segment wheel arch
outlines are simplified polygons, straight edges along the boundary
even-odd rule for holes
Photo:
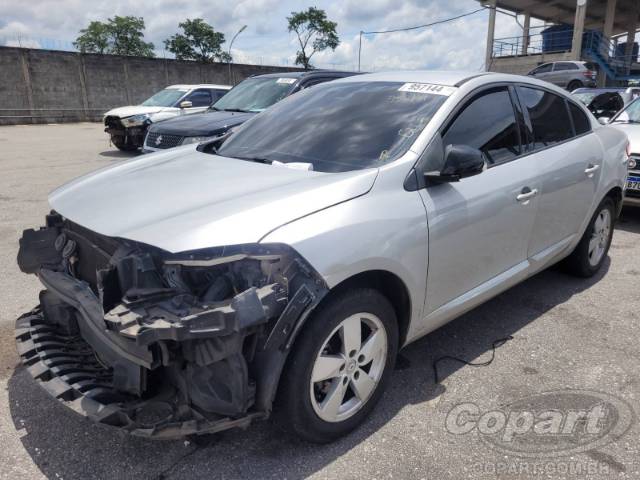
[[[324,303],[328,301],[334,296],[349,289],[366,287],[375,289],[385,296],[393,306],[398,324],[399,342],[399,348],[405,343],[410,324],[412,308],[411,298],[408,287],[399,276],[387,270],[377,269],[375,270],[369,270],[357,273],[343,280],[334,286],[316,308],[320,307]]]
[[[614,201],[616,217],[620,215],[622,209],[623,203],[623,191],[620,186],[616,186],[607,191],[604,198],[610,198]]]

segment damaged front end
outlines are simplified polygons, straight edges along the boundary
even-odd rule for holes
[[[17,348],[25,366],[47,391],[76,410],[98,422],[120,427],[136,435],[164,438],[219,431],[234,427],[246,427],[252,419],[268,416],[287,353],[303,321],[328,291],[323,279],[292,249],[284,245],[247,245],[207,249],[175,254],[132,241],[98,235],[53,213],[47,217],[47,226],[37,230],[24,230],[17,261],[23,272],[37,274],[46,289],[40,293],[40,306],[16,320]]]

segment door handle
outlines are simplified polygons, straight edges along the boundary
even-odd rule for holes
[[[519,202],[526,204],[530,199],[534,197],[538,194],[538,190],[536,189],[531,189],[528,187],[524,187],[519,195],[517,195],[516,200]]]
[[[600,168],[600,165],[596,165],[590,164],[589,165],[584,171],[587,176],[591,178],[596,171]]]

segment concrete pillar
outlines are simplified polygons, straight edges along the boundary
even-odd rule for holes
[[[607,39],[611,39],[613,31],[613,27],[615,19],[615,15],[617,0],[607,0],[607,4],[605,17],[603,29],[603,34]]]
[[[530,38],[530,12],[525,12],[524,16],[523,33],[523,39],[521,55],[527,55]]]
[[[627,68],[627,72],[630,71],[631,65],[635,59],[637,62],[637,58],[633,59],[631,57],[633,53],[633,49],[636,36],[636,30],[638,26],[638,16],[640,12],[640,5],[636,5],[632,8],[632,12],[629,16],[627,27],[627,36],[625,52],[625,60],[628,64]]]
[[[617,0],[607,0],[607,3],[605,17],[603,28],[603,35],[605,39],[600,53],[604,55],[606,59],[615,53],[615,46],[611,41],[611,37],[613,33],[613,29],[617,4]],[[601,88],[606,87],[606,75],[603,70],[599,70],[597,78],[597,86]]]
[[[572,45],[571,58],[574,60],[581,60],[582,41],[587,5],[587,0],[576,0],[576,8]]]
[[[487,5],[490,9],[489,21],[487,35],[486,53],[485,62],[485,70],[490,71],[492,60],[493,48],[495,31],[496,9],[496,0],[488,0]]]

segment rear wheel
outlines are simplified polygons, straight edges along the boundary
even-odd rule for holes
[[[567,89],[570,93],[571,92],[576,89],[579,88],[583,87],[583,83],[577,80],[573,80],[568,84]]]
[[[348,433],[360,424],[375,406],[383,392],[394,366],[398,340],[397,324],[394,309],[386,298],[376,290],[363,288],[347,292],[331,299],[314,314],[297,339],[281,380],[274,419],[286,430],[312,442],[323,443],[332,441]]]
[[[565,265],[569,273],[583,277],[589,277],[595,274],[601,267],[604,262],[611,244],[615,217],[615,206],[613,200],[608,197],[601,202],[591,220],[580,242],[572,253],[565,261]]]

